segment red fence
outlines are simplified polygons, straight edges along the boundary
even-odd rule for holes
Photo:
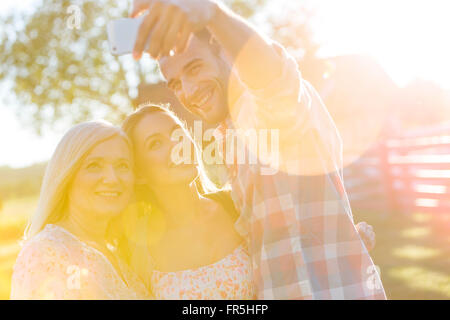
[[[450,213],[450,125],[437,128],[416,130],[403,135],[381,140],[362,157],[344,170],[345,183],[353,208],[358,209],[392,212],[423,212]]]

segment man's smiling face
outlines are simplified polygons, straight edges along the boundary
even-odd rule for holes
[[[169,88],[173,91],[184,106],[191,112],[200,116],[201,118],[210,123],[218,123],[224,120],[228,116],[227,93],[227,85],[228,81],[229,67],[212,48],[208,41],[193,36],[188,47],[185,52],[169,57],[164,57],[159,61],[161,70],[167,81]]]

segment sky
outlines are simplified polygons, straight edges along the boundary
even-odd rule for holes
[[[316,35],[323,45],[323,51],[330,55],[335,55],[348,52],[370,54],[379,62],[398,85],[403,86],[416,77],[434,81],[445,88],[450,89],[450,43],[449,39],[450,25],[449,13],[450,9],[450,1],[446,0],[341,0],[337,1],[327,0],[315,0],[317,7]]]
[[[447,39],[450,28],[450,20],[448,16],[450,1],[446,0],[319,0],[303,0],[315,9],[314,31],[316,39],[321,43],[321,55],[328,56],[359,53],[371,55],[384,67],[386,71],[399,86],[404,86],[410,81],[418,77],[434,81],[442,87],[450,89],[450,43]],[[5,105],[0,100],[0,151],[0,166],[7,165],[14,167],[21,167],[49,159],[63,133],[47,131],[40,137],[18,120],[14,112],[18,109]],[[33,0],[23,0],[19,1],[0,1],[0,13],[8,10],[21,10],[29,8]],[[272,10],[283,10],[299,0],[272,0]],[[5,94],[4,90],[0,91],[0,95]]]
[[[19,121],[16,113],[19,108],[6,105],[1,101],[2,96],[9,93],[2,84],[0,91],[0,150],[3,150],[0,154],[0,166],[7,165],[13,167],[22,167],[30,165],[37,162],[45,161],[49,159],[57,144],[63,133],[56,134],[48,133],[41,137],[37,136],[31,128],[27,128],[25,124]],[[4,13],[8,10],[27,10],[34,0],[22,0],[20,1],[0,1],[0,12]]]

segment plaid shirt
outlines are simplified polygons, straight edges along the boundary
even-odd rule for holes
[[[277,169],[270,174],[262,174],[264,167],[262,163],[229,165],[233,200],[241,213],[235,227],[247,241],[253,268],[253,275],[258,299],[386,299],[378,272],[356,229],[343,183],[342,168],[342,142],[335,126],[318,94],[310,84],[302,79],[296,63],[279,44],[273,43],[284,62],[282,74],[264,89],[255,91],[247,88],[233,109],[239,111],[237,115],[229,117],[219,128],[223,135],[227,129],[269,128],[279,129],[279,148],[281,159]]]

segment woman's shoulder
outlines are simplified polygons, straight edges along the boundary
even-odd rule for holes
[[[70,266],[75,265],[77,258],[69,251],[70,245],[65,239],[65,236],[55,228],[45,227],[42,231],[24,242],[14,265],[11,284],[11,299],[34,298],[39,298],[52,297],[52,293],[62,289],[65,285],[67,276],[67,272],[71,271]]]
[[[49,242],[60,243],[64,241],[67,241],[71,239],[70,234],[63,228],[57,225],[53,224],[46,224],[42,230],[34,236],[27,241],[27,243],[40,242]]]
[[[37,250],[42,251],[45,249],[53,248],[56,251],[61,251],[81,249],[81,243],[77,239],[64,229],[56,225],[51,224],[47,224],[39,233],[24,242],[23,246],[21,251],[32,251]]]
[[[63,228],[52,224],[47,224],[39,233],[24,242],[14,265],[14,271],[38,269],[42,267],[50,266],[54,269],[60,269],[64,271],[72,265],[82,264],[88,261],[96,260],[93,253],[75,237]]]
[[[71,260],[76,260],[76,256],[80,251],[79,245],[67,234],[61,228],[54,225],[46,225],[39,233],[24,242],[18,256],[16,261],[15,270],[19,265],[28,268],[37,264],[47,264],[51,260],[62,262],[68,262]]]

